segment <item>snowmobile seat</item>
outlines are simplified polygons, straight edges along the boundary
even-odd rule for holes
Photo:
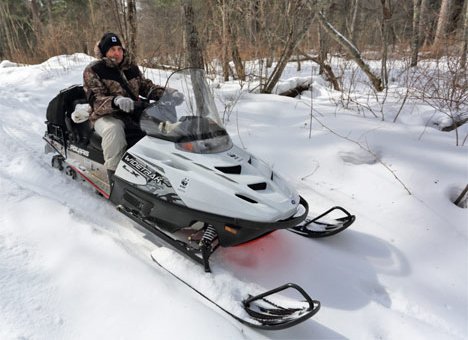
[[[47,110],[47,116],[48,132],[54,134],[59,139],[64,138],[69,142],[83,148],[90,147],[102,152],[101,143],[101,137],[95,133],[89,121],[78,123],[73,122],[71,116],[74,111],[77,104],[83,104],[88,102],[82,85],[73,85],[61,91],[49,104]]]
[[[80,98],[73,101],[71,105],[70,110],[66,112],[65,122],[66,122],[68,132],[70,133],[70,138],[71,142],[82,148],[91,147],[98,151],[102,151],[101,144],[101,138],[94,130],[89,120],[87,120],[81,123],[76,123],[72,120],[71,115],[75,109],[76,105],[81,104],[86,104],[87,102],[86,98]]]
[[[101,143],[102,139],[94,130],[89,120],[79,123],[75,123],[72,118],[72,114],[78,104],[83,104],[87,103],[86,95],[82,85],[73,85],[61,91],[49,104],[47,110],[47,116],[48,134],[53,136],[63,144],[71,143],[83,149],[87,149],[94,154],[102,154],[102,150]],[[126,115],[121,118],[124,120],[127,143],[128,148],[132,146],[146,134],[139,128],[139,123]]]

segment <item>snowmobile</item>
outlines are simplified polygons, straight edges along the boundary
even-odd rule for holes
[[[93,131],[90,121],[73,118],[78,106],[87,104],[83,86],[75,85],[61,91],[49,104],[47,110],[46,152],[54,152],[51,164],[73,178],[81,178],[89,183],[104,197],[112,202],[120,211],[183,254],[201,264],[206,272],[211,272],[209,258],[218,247],[232,247],[259,238],[279,229],[286,229],[306,237],[325,237],[341,232],[354,222],[356,217],[341,207],[334,207],[313,219],[308,217],[309,207],[305,199],[275,171],[257,157],[234,145],[221,120],[215,105],[213,94],[203,70],[187,69],[169,75],[166,85],[182,93],[183,101],[176,101],[173,94],[165,93],[158,101],[151,103],[142,100],[133,114],[124,116],[128,148],[117,168],[113,178],[109,180],[105,169],[100,137]],[[319,302],[310,298],[302,288],[294,284],[287,284],[261,294],[250,296],[242,301],[243,308],[249,314],[247,318],[233,315],[238,320],[251,326],[267,329],[283,329],[308,319],[320,309]],[[287,289],[294,289],[306,300],[305,305],[283,306],[272,295]],[[337,211],[342,215],[338,218],[328,218]],[[219,307],[232,315],[227,309]]]

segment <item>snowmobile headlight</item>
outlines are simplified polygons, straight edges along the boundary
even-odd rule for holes
[[[231,140],[228,135],[223,135],[225,136],[220,136],[208,139],[198,140],[187,142],[181,142],[175,144],[177,149],[188,152],[195,153],[206,154],[213,153],[217,153],[226,151],[232,148],[233,145]]]

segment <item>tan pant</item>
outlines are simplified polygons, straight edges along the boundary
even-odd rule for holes
[[[115,171],[120,160],[125,152],[127,145],[126,141],[123,121],[111,116],[105,116],[98,119],[94,124],[94,129],[102,138],[102,146],[106,169]]]

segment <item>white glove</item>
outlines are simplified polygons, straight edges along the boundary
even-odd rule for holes
[[[73,113],[72,111],[71,117],[74,123],[78,123],[76,124],[82,123],[88,120],[91,108],[89,104],[77,104]]]
[[[129,113],[133,111],[134,107],[134,101],[128,97],[118,96],[114,98],[114,104],[118,107],[123,111]]]
[[[180,122],[172,123],[168,122],[170,121],[164,121],[166,122],[162,122],[159,124],[159,128],[161,132],[167,134],[174,130],[176,127],[180,125]]]

